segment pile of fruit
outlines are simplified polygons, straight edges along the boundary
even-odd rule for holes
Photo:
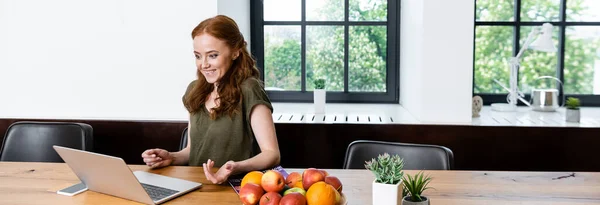
[[[244,205],[254,205],[258,204],[263,205],[339,205],[342,201],[342,183],[337,177],[329,175],[326,171],[313,168],[305,169],[302,174],[295,172],[291,172],[285,179],[281,173],[271,170],[264,173],[257,171],[249,172],[243,177],[239,194],[240,198]]]

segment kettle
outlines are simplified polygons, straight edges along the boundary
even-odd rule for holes
[[[550,89],[540,89],[538,88],[532,89],[530,102],[531,106],[534,111],[553,112],[560,107],[564,106],[565,98],[563,90],[563,83],[558,79],[554,77],[550,76],[542,76],[535,79],[553,79],[559,82],[561,91],[552,88]],[[561,93],[563,94],[563,99],[562,101],[563,105],[559,106],[558,102],[558,98]]]

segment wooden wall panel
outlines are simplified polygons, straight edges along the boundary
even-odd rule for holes
[[[320,168],[342,168],[346,149],[350,142],[361,139],[443,145],[453,150],[455,159],[455,168],[461,170],[559,171],[600,171],[600,160],[596,159],[599,155],[600,137],[600,128],[521,127],[497,127],[442,125],[397,125],[337,124],[275,124],[282,157],[282,166],[293,168],[315,167]],[[77,120],[77,122],[89,123],[94,129],[94,145],[97,152],[120,157],[130,164],[142,164],[141,153],[144,149],[160,147],[172,151],[178,150],[181,133],[186,126],[186,122],[122,121]],[[0,119],[0,133],[5,133],[10,124],[23,119]]]

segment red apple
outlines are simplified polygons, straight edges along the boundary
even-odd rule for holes
[[[261,197],[259,205],[279,205],[279,203],[282,197],[279,193],[273,192],[268,192]]]
[[[288,187],[294,187],[294,186],[297,182],[302,181],[302,175],[300,173],[296,172],[293,172],[289,174],[286,179],[285,182]]]
[[[332,176],[326,176],[324,182],[325,180],[325,183],[329,184],[334,187],[337,191],[341,193],[342,191],[342,184],[338,177]]]
[[[319,172],[320,170],[325,177],[330,175],[328,173],[326,170],[321,170],[320,168]]]
[[[262,176],[261,183],[263,189],[267,192],[279,192],[283,190],[285,185],[285,181],[283,175],[277,171],[269,170]]]
[[[306,205],[307,203],[306,199],[302,194],[295,192],[294,193],[290,193],[284,196],[283,197],[280,201],[279,205]]]
[[[244,205],[254,205],[258,203],[260,198],[264,193],[264,191],[262,187],[256,184],[251,183],[247,183],[244,187],[242,187],[239,194],[240,198]]]
[[[302,180],[303,178],[303,186],[304,190],[308,190],[312,184],[313,184],[320,181],[324,181],[325,177],[322,172],[318,170],[313,168],[308,168],[310,169],[306,169],[303,173]]]

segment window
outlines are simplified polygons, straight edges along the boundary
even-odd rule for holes
[[[474,68],[474,82],[473,93],[482,96],[486,104],[497,102],[506,102],[506,91],[492,80],[496,79],[508,86],[509,74],[508,59],[516,54],[534,26],[539,26],[546,22],[553,24],[553,36],[558,53],[547,53],[530,50],[525,52],[521,60],[521,65],[518,76],[519,90],[526,94],[530,94],[532,88],[561,88],[552,81],[536,80],[538,76],[553,76],[559,78],[564,84],[564,92],[567,96],[580,97],[582,105],[595,106],[600,106],[600,1],[596,0],[477,0],[475,8],[475,35]]]
[[[326,79],[327,102],[369,102],[398,103],[398,82],[399,32],[398,17],[399,6],[397,1],[379,0],[253,0],[251,10],[252,53],[257,57],[257,63],[268,94],[273,101],[286,102],[309,102],[313,101],[314,80],[320,78]]]

